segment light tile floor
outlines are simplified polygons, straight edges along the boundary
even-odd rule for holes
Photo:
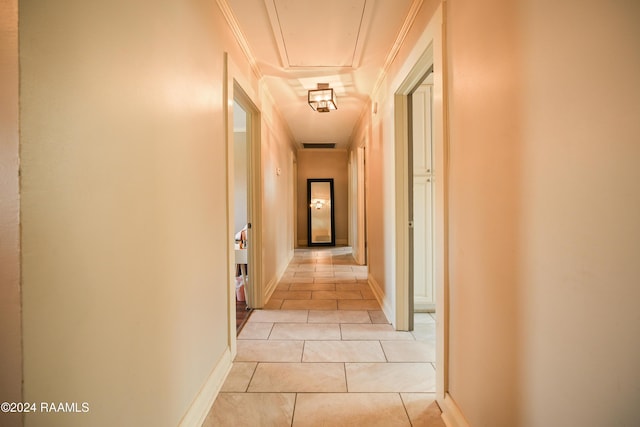
[[[367,267],[354,264],[349,248],[297,249],[295,256],[264,310],[255,310],[237,339],[237,354],[232,368],[203,426],[275,426],[413,426],[444,427],[439,408],[435,402],[435,316],[425,313],[416,313],[415,330],[411,332],[396,331],[388,322],[367,282]]]

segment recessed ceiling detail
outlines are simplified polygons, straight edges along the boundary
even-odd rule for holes
[[[261,90],[277,105],[276,109],[285,121],[292,140],[298,148],[302,148],[302,140],[306,143],[332,141],[339,150],[349,146],[355,125],[364,113],[372,94],[378,91],[386,73],[424,0],[216,0],[254,73],[260,79]],[[308,91],[317,88],[317,83],[326,83],[334,90],[340,109],[329,114],[316,114],[308,105]]]
[[[287,68],[347,67],[353,68],[358,66],[361,50],[370,21],[371,7],[367,7],[367,0],[264,0],[269,16],[283,66]]]

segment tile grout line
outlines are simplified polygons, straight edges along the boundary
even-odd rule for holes
[[[296,391],[294,398],[294,402],[293,409],[291,417],[291,427],[293,427],[294,420],[295,414],[295,412],[297,404],[298,393]]]
[[[267,337],[267,340],[270,340],[271,335],[275,326],[275,322],[272,322],[271,328],[269,329],[269,333]]]
[[[343,369],[344,373],[345,383],[346,392],[349,393],[349,385],[348,378],[347,374],[346,365],[347,362],[343,362]]]
[[[252,382],[257,370],[258,364],[261,362],[256,362],[256,364],[254,368],[248,383],[245,389],[245,393],[249,393],[249,388]]]
[[[408,410],[405,403],[403,398],[401,392],[397,392],[399,397],[408,420],[411,426],[413,426],[413,423],[410,416],[409,415]]]
[[[389,359],[384,349],[384,346],[382,344],[382,340],[378,340],[378,342],[383,353],[385,357],[386,363],[389,363]]]

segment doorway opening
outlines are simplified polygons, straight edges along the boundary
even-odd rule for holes
[[[227,162],[227,180],[226,203],[227,208],[228,316],[228,339],[232,360],[237,351],[237,314],[236,304],[238,300],[236,289],[240,283],[244,289],[245,304],[252,309],[263,308],[264,294],[262,279],[262,260],[261,253],[262,243],[261,180],[262,176],[261,157],[261,115],[256,103],[258,98],[255,92],[247,92],[244,88],[251,88],[231,58],[225,52],[224,57],[224,74],[225,124],[224,129],[226,142],[224,152]],[[244,134],[244,140],[235,153],[238,134]],[[236,169],[242,183],[236,196]],[[236,202],[243,207],[238,207],[238,219],[236,219]],[[246,209],[243,202],[246,196]],[[236,234],[239,238],[236,244]]]
[[[407,105],[408,109],[408,142],[407,146],[408,164],[407,172],[408,176],[408,195],[409,249],[408,253],[409,269],[409,329],[413,331],[416,313],[435,312],[435,286],[434,261],[435,249],[433,215],[434,210],[433,165],[433,118],[432,114],[433,66],[431,66],[424,77],[409,93]]]
[[[365,156],[366,138],[363,138],[361,144],[353,149],[349,154],[348,171],[349,195],[348,193],[349,216],[349,243],[352,248],[353,257],[357,264],[361,265],[365,265],[367,261],[366,250],[366,185]]]
[[[248,290],[250,285],[249,272],[249,259],[248,255],[249,247],[248,235],[249,231],[249,208],[248,203],[249,181],[249,153],[248,148],[250,144],[248,129],[250,116],[238,101],[234,98],[233,107],[233,166],[234,174],[233,178],[234,212],[233,221],[235,269],[236,321],[236,333],[239,334],[249,316],[251,308],[247,301]]]
[[[448,310],[447,304],[448,280],[447,194],[448,188],[448,148],[446,136],[445,107],[442,6],[440,5],[392,84],[394,88],[395,162],[396,240],[396,306],[394,324],[397,330],[410,330],[414,328],[414,310],[416,305],[422,310],[435,311],[436,359],[436,395],[439,403],[444,403],[447,386],[447,352]],[[422,291],[429,277],[432,281],[430,300],[416,298],[415,289],[416,272],[423,275],[420,285]],[[418,250],[419,254],[414,254],[417,244],[423,245]],[[421,221],[417,230],[415,221]],[[413,140],[423,138],[421,143]],[[419,262],[420,271],[416,271]]]

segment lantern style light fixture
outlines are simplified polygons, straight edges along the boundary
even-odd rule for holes
[[[326,83],[317,83],[317,89],[308,91],[308,103],[314,111],[323,112],[328,112],[332,110],[337,110],[337,104],[334,90]]]

